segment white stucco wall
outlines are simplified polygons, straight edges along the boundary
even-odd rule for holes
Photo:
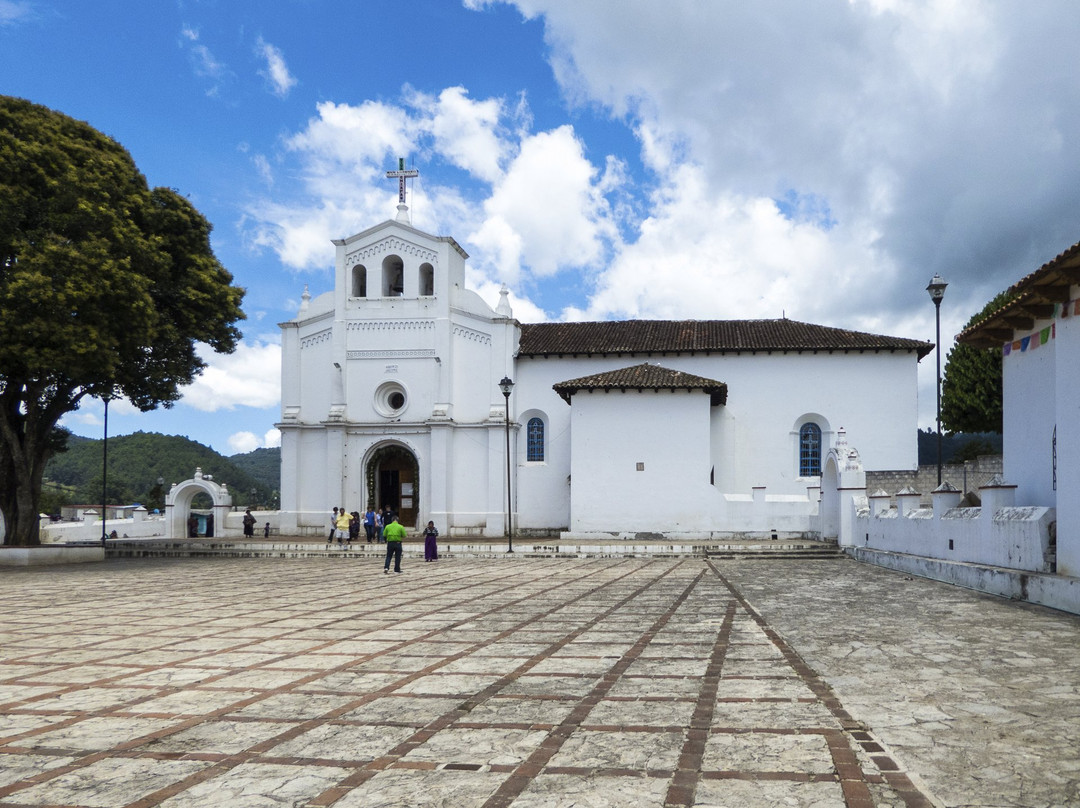
[[[765,486],[768,495],[805,496],[807,486],[816,480],[798,477],[798,425],[803,415],[814,415],[823,429],[823,453],[832,444],[837,430],[845,427],[851,443],[859,446],[866,469],[913,469],[917,467],[917,364],[913,354],[820,354],[802,353],[648,357],[650,362],[728,384],[728,404],[710,410],[710,422],[697,439],[706,441],[707,466],[715,468],[715,487],[722,492],[749,496],[755,486]],[[532,474],[538,485],[522,485],[519,500],[523,523],[560,525],[559,500],[551,496],[570,472],[571,408],[551,389],[555,383],[640,363],[643,357],[556,357],[518,359],[515,397],[517,411],[541,411],[550,416],[547,467]],[[572,454],[584,451],[575,439]]]
[[[1036,349],[1013,351],[1003,358],[1003,411],[1005,427],[1003,437],[1003,475],[1008,482],[1017,485],[1017,502],[1053,507],[1055,503],[1053,484],[1053,437],[1055,425],[1056,364],[1057,340],[1052,340]]]
[[[712,509],[717,496],[709,484],[709,396],[701,392],[642,391],[580,392],[574,396],[571,408],[575,450],[571,463],[571,531],[688,531],[712,529]]]
[[[1080,317],[1075,304],[1080,297],[1080,284],[1070,286],[1069,301],[1058,307],[1053,318],[1035,321],[1033,328],[1015,332],[1014,341],[1029,337],[1048,327],[1053,327],[1053,338],[1034,349],[1023,351],[1013,349],[1003,359],[1004,407],[1003,471],[1006,481],[1016,485],[1017,503],[1053,507],[1057,515],[1057,570],[1062,575],[1080,576],[1080,464],[1075,461],[1080,455]],[[1056,432],[1056,467],[1054,455],[1055,428]]]
[[[1056,323],[1056,349],[1057,369],[1056,378],[1057,470],[1057,544],[1058,570],[1061,574],[1080,577],[1080,478],[1080,373],[1080,317],[1075,315]],[[1071,300],[1080,299],[1080,284],[1071,287]]]

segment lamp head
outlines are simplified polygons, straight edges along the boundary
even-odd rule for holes
[[[942,300],[948,283],[936,273],[935,274],[926,288],[932,300],[937,304]]]
[[[499,387],[505,397],[509,397],[514,386],[514,382],[508,377],[504,377],[499,383]]]

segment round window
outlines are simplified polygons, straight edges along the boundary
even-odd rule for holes
[[[377,412],[384,417],[393,417],[398,415],[405,409],[407,402],[407,396],[404,388],[399,382],[385,382],[376,391],[374,405]]]

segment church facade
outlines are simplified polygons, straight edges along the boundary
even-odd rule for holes
[[[305,291],[300,312],[282,327],[282,533],[317,535],[326,529],[331,508],[391,507],[409,527],[434,521],[443,536],[506,536],[509,509],[514,536],[663,535],[690,537],[813,531],[823,457],[842,429],[859,448],[867,469],[911,469],[917,466],[917,365],[932,344],[790,321],[640,321],[520,324],[513,316],[505,291],[494,310],[464,284],[467,255],[452,238],[424,233],[411,225],[403,198],[397,218],[336,242],[335,288],[313,298]],[[508,397],[499,386],[504,379],[514,382]]]

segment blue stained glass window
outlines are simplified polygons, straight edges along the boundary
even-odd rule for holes
[[[799,477],[810,477],[821,476],[821,428],[815,423],[811,422],[803,425],[800,430]]]
[[[542,419],[538,417],[534,417],[529,420],[527,424],[527,461],[544,461],[544,423]]]

